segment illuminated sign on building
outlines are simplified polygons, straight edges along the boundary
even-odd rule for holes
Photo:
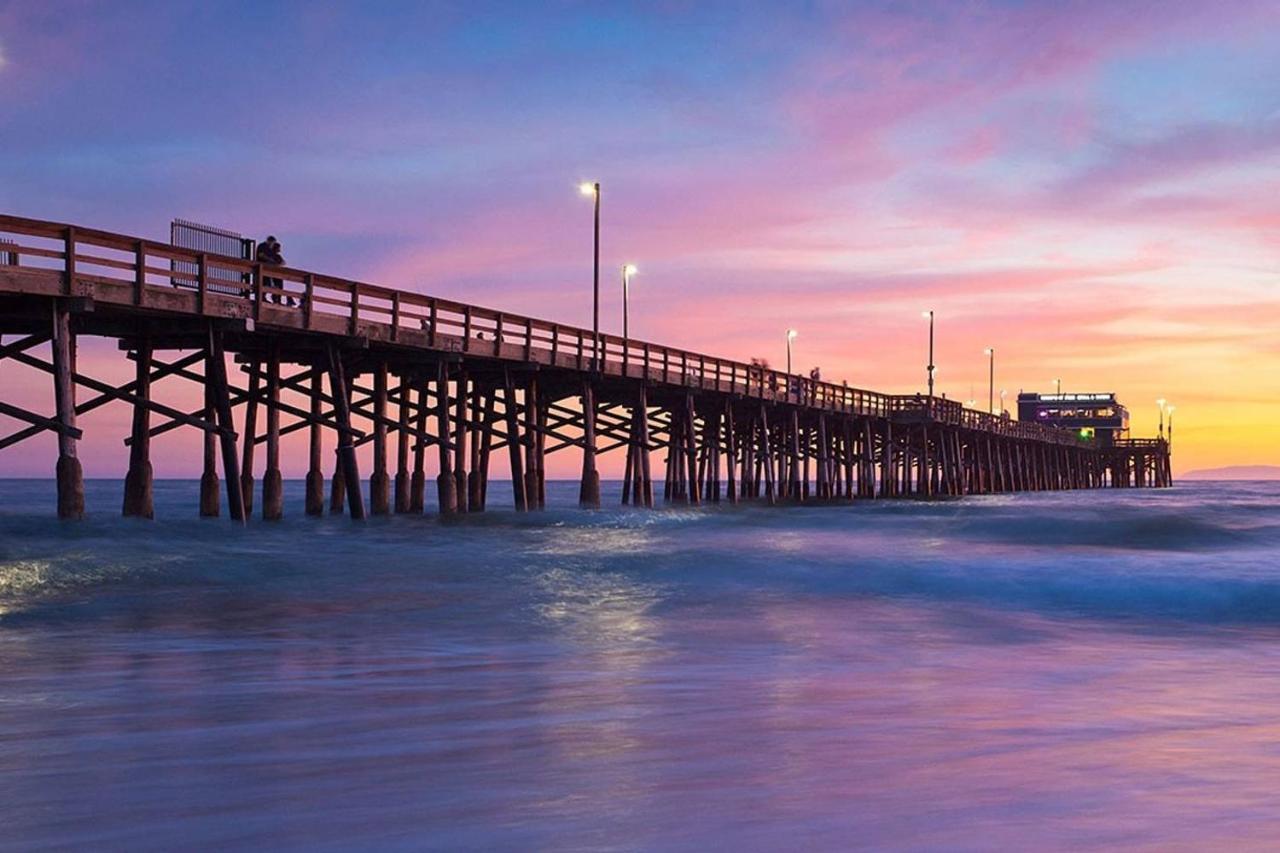
[[[1083,439],[1094,440],[1103,445],[1109,445],[1128,429],[1128,411],[1117,401],[1114,393],[1080,393],[1054,394],[1020,393],[1018,397],[1018,419],[1073,431]]]
[[[1094,393],[1092,394],[1043,394],[1035,395],[1038,400],[1044,402],[1110,402],[1115,400],[1115,393]],[[1020,398],[1025,395],[1020,395]]]

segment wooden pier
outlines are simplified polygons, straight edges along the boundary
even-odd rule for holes
[[[262,264],[78,226],[0,215],[0,413],[26,425],[0,440],[0,451],[49,430],[58,435],[58,514],[73,519],[84,512],[82,472],[77,455],[78,417],[115,400],[133,407],[122,510],[128,516],[153,516],[151,439],[184,426],[204,433],[200,514],[218,516],[223,500],[233,520],[247,521],[258,497],[255,468],[262,445],[261,517],[271,521],[284,515],[280,466],[280,437],[304,429],[310,438],[305,513],[423,513],[430,462],[441,514],[481,512],[488,506],[492,454],[506,454],[515,510],[535,510],[546,505],[546,456],[565,450],[581,456],[580,505],[600,506],[599,455],[625,454],[622,502],[651,508],[657,501],[654,464],[661,466],[661,499],[676,504],[759,502],[770,504],[954,496],[1003,492],[1170,485],[1169,446],[1163,439],[1135,439],[1104,448],[1069,432],[989,415],[942,398],[890,395],[809,379],[717,357],[591,331],[481,307],[287,267]],[[123,385],[100,381],[76,368],[76,343],[83,336],[113,338],[133,365],[134,380]],[[15,364],[49,373],[54,412],[40,415],[5,399]],[[204,395],[199,409],[187,410],[162,402],[162,388],[179,381],[198,383]],[[373,467],[366,492],[356,448],[372,443]],[[332,451],[326,499],[326,445]]]

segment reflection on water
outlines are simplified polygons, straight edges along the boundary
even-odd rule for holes
[[[194,518],[196,484],[159,483],[156,524],[116,519],[119,484],[90,483],[90,521],[66,526],[50,519],[51,484],[0,480],[0,846],[103,848],[776,848],[1268,847],[1280,828],[1271,793],[1280,772],[1280,562],[1280,488],[1261,485],[1184,486],[1168,492],[1067,494],[798,510],[570,511],[577,487],[555,484],[552,511],[524,518],[500,511],[446,527],[429,518],[373,520],[357,531],[344,519],[299,517],[243,530]],[[298,484],[289,484],[290,509],[302,503]]]

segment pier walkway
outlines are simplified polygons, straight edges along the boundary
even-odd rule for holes
[[[154,437],[183,426],[204,432],[201,513],[218,515],[223,488],[230,517],[245,521],[254,509],[256,448],[263,445],[262,516],[281,518],[280,438],[301,429],[310,436],[305,512],[422,512],[430,458],[441,514],[482,511],[487,506],[491,454],[504,453],[511,473],[512,503],[521,512],[545,505],[545,456],[569,450],[581,455],[581,505],[599,506],[598,455],[625,453],[624,502],[653,507],[657,498],[676,503],[759,501],[774,503],[944,496],[1017,491],[1170,485],[1169,446],[1163,439],[1129,439],[1105,448],[1068,431],[996,417],[935,396],[892,395],[809,379],[736,361],[570,326],[289,267],[272,266],[78,226],[0,215],[0,414],[24,425],[0,440],[0,451],[48,430],[58,435],[58,512],[65,518],[83,514],[83,482],[77,450],[80,416],[116,400],[133,408],[123,512],[152,517],[150,444]],[[86,375],[75,367],[78,337],[111,337],[134,366],[135,380],[120,386]],[[51,375],[53,413],[31,412],[5,396],[16,364]],[[190,411],[162,402],[157,391],[163,380],[199,383],[204,406]],[[365,492],[356,448],[372,443],[373,469]],[[336,448],[326,496],[325,439]]]

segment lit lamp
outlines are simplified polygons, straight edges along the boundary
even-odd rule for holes
[[[584,182],[579,185],[580,191],[583,195],[593,197],[594,203],[593,281],[593,362],[597,370],[601,369],[602,365],[599,358],[599,313],[600,301],[599,278],[600,242],[600,202],[601,194],[599,182]]]
[[[628,320],[629,310],[629,283],[631,278],[638,272],[638,268],[633,264],[625,264],[622,268],[623,313],[623,334],[624,342],[629,336],[629,324]]]
[[[989,358],[989,405],[988,410],[989,414],[993,414],[994,404],[994,353],[995,351],[993,347],[987,347],[984,351]]]
[[[1159,436],[1163,438],[1164,432],[1164,416],[1166,409],[1166,399],[1160,398],[1156,400],[1159,410]]]
[[[922,313],[922,317],[929,319],[929,355],[927,368],[928,382],[928,396],[932,399],[934,391],[934,375],[935,371],[934,358],[934,310],[929,310]]]

